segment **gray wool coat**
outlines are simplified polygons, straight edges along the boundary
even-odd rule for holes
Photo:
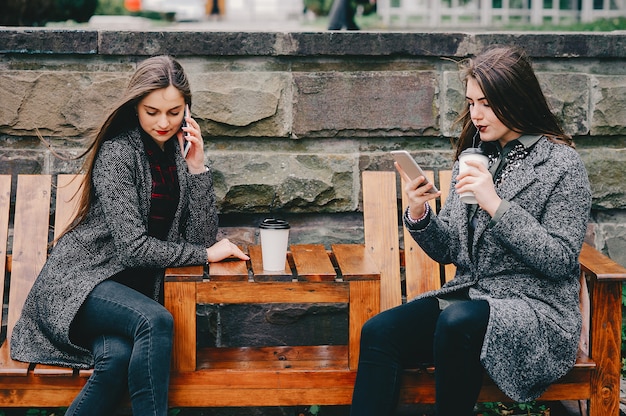
[[[443,263],[454,263],[458,269],[454,278],[438,290],[424,294],[420,297],[432,297],[468,288],[470,299],[485,299],[490,305],[489,321],[480,359],[486,371],[504,393],[513,400],[523,402],[535,399],[552,383],[567,373],[575,362],[581,327],[579,304],[579,269],[578,258],[586,230],[591,204],[591,193],[586,170],[577,153],[570,147],[541,138],[522,162],[496,189],[499,196],[511,205],[495,224],[487,213],[479,208],[476,228],[472,241],[468,242],[468,205],[463,204],[453,190],[439,215],[430,214],[430,221],[424,229],[411,229],[412,236],[431,258]],[[452,190],[458,173],[457,162],[453,169]]]
[[[165,267],[206,263],[206,248],[215,242],[218,226],[211,172],[191,176],[176,144],[176,161],[180,190],[180,200],[166,242],[147,235],[152,183],[149,164],[138,128],[103,143],[93,167],[94,198],[86,219],[72,231],[66,234],[57,242],[28,295],[20,318],[15,325],[11,340],[11,357],[16,360],[81,368],[89,368],[93,361],[91,353],[71,342],[69,336],[70,326],[78,310],[88,295],[96,285],[125,269],[139,267],[154,268],[159,288]]]

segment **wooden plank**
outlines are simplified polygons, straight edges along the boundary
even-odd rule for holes
[[[198,370],[212,369],[253,370],[275,370],[288,369],[292,370],[307,369],[311,370],[344,369],[348,368],[348,350],[346,345],[319,345],[314,346],[282,346],[260,347],[212,348],[204,348],[198,351]]]
[[[0,299],[4,299],[5,280],[7,263],[7,249],[9,229],[10,200],[11,190],[11,175],[0,175]],[[0,308],[0,322],[3,322],[4,316],[3,308]]]
[[[334,280],[338,276],[323,245],[306,245],[292,245],[290,248],[296,272],[298,279],[302,279],[313,282],[330,281]]]
[[[405,262],[406,295],[408,301],[425,292],[437,289],[441,286],[441,270],[440,265],[429,257],[414,240],[407,229],[403,227]],[[408,208],[408,200],[403,189],[402,191],[402,213]],[[424,172],[430,181],[435,184],[434,174],[431,170]],[[432,210],[436,213],[436,204],[434,199],[428,202]],[[402,185],[404,189],[405,183],[402,179]]]
[[[349,368],[356,371],[358,364],[360,345],[361,330],[364,323],[369,319],[380,312],[380,281],[376,280],[362,281],[358,280],[350,281],[349,325]]]
[[[584,243],[580,254],[579,261],[581,265],[581,268],[587,275],[592,276],[599,280],[609,280],[622,281],[626,280],[626,268],[616,262],[592,247],[588,244]]]
[[[255,281],[263,282],[264,281],[291,281],[294,277],[287,260],[286,259],[284,271],[267,271],[263,269],[262,256],[262,249],[260,245],[253,245],[248,247],[249,253],[251,270]]]
[[[443,208],[443,205],[447,199],[450,193],[455,191],[450,189],[451,182],[452,178],[452,170],[439,170],[439,179],[440,189],[442,193],[441,200],[441,205]],[[444,266],[444,273],[445,275],[443,281],[446,282],[451,280],[454,278],[456,271],[456,267],[452,264],[448,264]]]
[[[356,244],[335,244],[330,246],[344,281],[357,280],[380,280],[380,273],[377,266],[366,250],[364,245]]]
[[[56,376],[69,377],[74,376],[75,372],[73,369],[65,367],[54,366],[50,365],[37,364],[32,371],[33,374],[37,376]]]
[[[170,311],[174,320],[174,328],[172,358],[172,371],[181,372],[196,371],[196,285],[200,283],[171,281],[165,283],[164,305]]]
[[[394,172],[385,172],[363,171],[362,176],[364,231],[365,245],[381,273],[381,290],[380,305],[382,311],[398,305],[402,303],[400,267],[400,253],[398,227],[396,181]]]
[[[258,282],[218,282],[208,281],[197,283],[197,303],[217,304],[215,303],[238,304],[289,303],[347,303],[349,299],[349,289],[347,283],[337,282],[271,282],[262,283]]]
[[[57,176],[57,183],[54,236],[56,240],[67,227],[76,214],[77,207],[80,200],[80,195],[78,192],[82,182],[83,175],[76,175],[62,174]]]
[[[164,280],[167,282],[179,281],[180,282],[189,282],[202,281],[204,276],[204,267],[200,265],[190,266],[178,267],[166,268],[165,272],[165,276]]]
[[[51,181],[51,175],[19,175],[17,182],[14,224],[13,260],[10,287],[7,332],[6,340],[10,340],[14,326],[20,315],[26,297],[47,257],[47,248],[48,240]],[[26,375],[28,371],[28,364],[10,359],[9,342],[5,342],[0,349],[0,374],[17,374]]]
[[[209,263],[209,277],[211,280],[228,281],[248,281],[248,269],[246,261],[238,259],[232,259],[228,258],[219,262]]]
[[[589,288],[590,294],[592,315],[591,320],[591,341],[590,350],[591,358],[596,362],[597,371],[593,372],[590,405],[590,416],[615,415],[619,414],[621,355],[621,336],[622,314],[621,306],[622,286],[621,281],[613,281],[597,282],[593,281]]]

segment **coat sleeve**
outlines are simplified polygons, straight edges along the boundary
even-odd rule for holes
[[[206,252],[204,246],[183,240],[175,242],[163,241],[148,235],[147,228],[151,185],[146,177],[136,150],[122,141],[113,140],[104,142],[95,161],[93,173],[94,198],[100,210],[96,215],[102,216],[102,222],[109,228],[118,260],[126,267],[154,267],[158,268],[196,264],[203,264],[206,260]]]
[[[216,200],[212,182],[211,170],[205,172],[200,174],[194,175],[189,174],[187,181],[189,185],[187,214],[183,225],[183,238],[188,241],[204,245],[202,246],[209,247],[215,244],[217,238],[218,224],[218,218],[216,206]]]

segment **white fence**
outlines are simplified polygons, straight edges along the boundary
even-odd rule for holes
[[[582,5],[578,7],[578,0],[377,0],[377,12],[386,26],[412,26],[416,24],[431,27],[493,27],[510,25],[519,23],[523,24],[540,25],[547,23],[555,25],[578,22],[591,22],[600,18],[626,17],[626,0],[582,0]]]

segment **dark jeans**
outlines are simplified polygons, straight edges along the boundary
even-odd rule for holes
[[[108,279],[96,287],[81,307],[72,325],[72,337],[75,342],[93,351],[95,363],[93,373],[67,411],[66,416],[75,415],[104,416],[113,415],[125,392],[129,390],[133,414],[144,416],[166,416],[173,326],[172,316],[161,304],[126,286]]]
[[[438,416],[471,416],[482,382],[483,368],[480,362],[480,354],[489,318],[489,304],[484,300],[471,300],[455,302],[441,312],[435,298],[428,298],[414,301],[380,313],[366,322],[362,329],[360,357],[351,410],[351,416],[380,416],[393,415],[398,399],[402,369],[429,363],[435,365],[436,405]]]

